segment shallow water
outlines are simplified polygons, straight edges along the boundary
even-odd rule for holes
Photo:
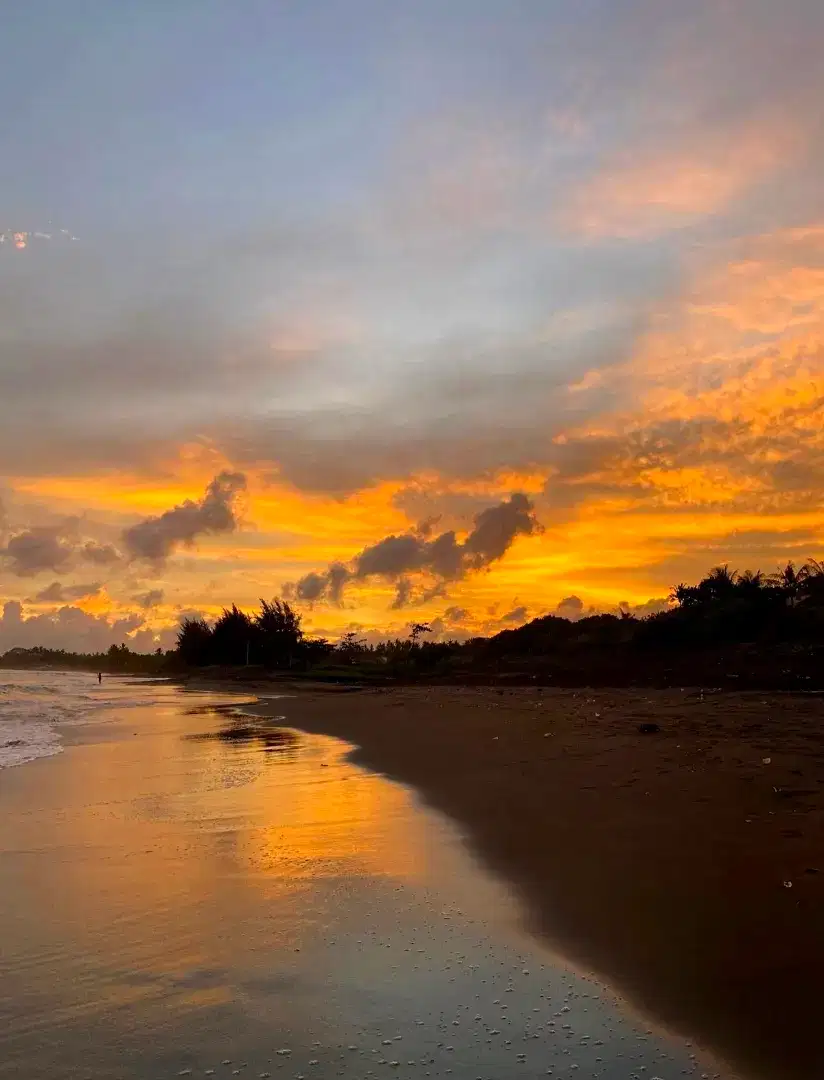
[[[447,823],[421,809],[407,790],[349,764],[343,743],[288,729],[288,699],[272,703],[285,717],[267,724],[243,716],[242,699],[111,680],[109,705],[94,712],[92,722],[65,732],[69,752],[0,773],[0,1077],[146,1078],[198,1075],[299,1078],[413,1076],[472,1078],[555,1076],[622,1080],[714,1075],[720,1071],[693,1047],[651,1032],[592,981],[583,980],[519,930],[518,903],[473,862]]]
[[[59,753],[63,748],[60,726],[84,722],[113,707],[128,708],[152,700],[160,702],[178,692],[175,686],[162,680],[150,681],[139,677],[106,678],[99,684],[96,675],[86,672],[0,669],[0,768],[23,764]]]

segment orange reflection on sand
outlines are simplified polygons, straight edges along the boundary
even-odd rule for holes
[[[413,818],[411,798],[405,790],[355,768],[346,761],[347,750],[330,740],[310,736],[300,737],[308,755],[289,765],[289,780],[277,791],[283,796],[271,816],[276,819],[244,834],[236,855],[254,874],[297,882],[318,877],[350,875],[388,876],[408,881],[422,877],[425,861],[425,840],[419,821]]]
[[[48,835],[50,850],[63,855],[45,860],[42,880],[21,924],[36,928],[36,944],[65,969],[68,981],[83,978],[91,956],[107,988],[101,999],[129,1005],[137,1001],[169,1001],[182,1008],[216,1004],[231,996],[221,972],[238,965],[253,970],[272,961],[272,948],[288,955],[312,939],[317,920],[315,883],[333,880],[348,889],[378,879],[416,880],[423,875],[427,857],[426,833],[407,792],[346,762],[346,748],[333,740],[287,732],[279,739],[226,740],[215,737],[224,727],[259,722],[222,712],[188,713],[208,697],[180,694],[179,703],[125,710],[82,733],[92,742],[72,751],[71,768],[53,768],[53,783],[42,795],[39,813],[15,827],[15,845],[25,847]],[[29,946],[22,930],[18,941],[21,957]],[[267,733],[278,732],[276,723],[260,722]],[[270,944],[268,958],[258,952],[263,939]]]

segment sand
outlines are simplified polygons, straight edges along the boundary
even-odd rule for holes
[[[693,1046],[658,1037],[592,982],[580,978],[517,927],[518,899],[480,870],[444,816],[422,812],[414,793],[346,760],[348,744],[237,716],[245,699],[222,692],[213,696],[183,692],[174,687],[118,679],[106,692],[120,703],[93,714],[95,720],[62,727],[67,752],[0,772],[0,1079],[167,1080],[178,1076],[342,1080],[394,1078],[545,1080],[547,1076],[609,1080],[730,1075]],[[62,676],[46,676],[49,685],[59,689]]]
[[[454,817],[475,850],[493,870],[520,888],[532,926],[572,961],[600,975],[650,1017],[714,1050],[748,1076],[801,1080],[824,1075],[824,1051],[818,1029],[821,973],[824,969],[824,737],[824,699],[813,695],[724,694],[698,691],[584,691],[406,688],[347,694],[302,692],[257,708],[284,714],[288,725],[341,737],[357,744],[356,761],[415,787],[430,805]],[[659,733],[641,734],[639,724],[658,723]]]

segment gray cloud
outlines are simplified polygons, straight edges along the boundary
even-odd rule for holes
[[[291,413],[283,407],[262,419],[252,413],[242,427],[222,430],[218,438],[237,465],[272,461],[280,474],[301,489],[345,494],[385,479],[429,471],[452,477],[473,477],[507,469],[541,468],[552,453],[554,435],[598,411],[606,396],[600,391],[570,396],[565,386],[585,371],[616,362],[629,353],[638,328],[621,325],[598,346],[582,347],[570,361],[552,344],[477,335],[445,345],[422,346],[411,355],[401,351],[391,359],[392,382],[388,385],[352,378],[365,392],[356,407],[345,401]]]
[[[393,578],[409,572],[428,571],[447,580],[459,578],[472,570],[480,569],[501,558],[518,535],[531,535],[540,529],[534,516],[532,503],[525,494],[515,493],[499,505],[485,509],[476,515],[473,528],[463,542],[459,542],[454,531],[446,531],[430,540],[419,532],[389,536],[369,547],[355,557],[353,575],[357,580],[378,575]]]
[[[460,623],[469,617],[469,610],[456,606],[450,606],[443,612],[443,619],[448,622]]]
[[[283,590],[285,598],[313,602],[322,598],[334,604],[342,603],[344,586],[352,575],[349,569],[341,563],[337,562],[331,564],[325,572],[311,572],[302,578],[296,583],[287,583]]]
[[[390,606],[392,610],[399,610],[408,605],[413,595],[413,584],[410,579],[403,577],[398,580],[396,584],[396,594]]]
[[[533,506],[527,496],[521,493],[515,493],[506,501],[483,511],[475,518],[475,526],[465,541],[464,548],[474,562],[474,567],[479,568],[499,559],[505,554],[515,537],[519,535],[530,535],[541,530],[533,514]]]
[[[52,613],[26,616],[20,602],[10,601],[4,605],[0,623],[0,654],[16,647],[29,648],[36,646],[64,649],[81,652],[104,652],[113,644],[133,644],[132,635],[144,625],[141,616],[130,616],[113,620],[85,612],[79,608],[67,605]],[[143,640],[140,647],[148,651],[147,642]]]
[[[86,562],[99,566],[110,566],[120,561],[120,556],[112,545],[78,538],[79,518],[68,518],[56,524],[34,525],[11,535],[5,547],[0,548],[0,558],[5,559],[6,565],[15,575],[23,577],[36,575],[46,571],[61,572],[78,563]]]
[[[237,463],[270,463],[299,487],[344,492],[417,467],[472,474],[479,468],[521,464],[548,441],[548,428],[566,405],[556,391],[573,376],[623,354],[634,334],[633,305],[664,278],[660,268],[629,269],[608,253],[597,256],[611,265],[594,275],[591,256],[577,252],[551,253],[538,241],[527,251],[519,240],[517,263],[494,259],[496,243],[489,237],[489,280],[476,274],[477,239],[452,237],[446,246],[458,246],[450,265],[443,264],[440,241],[412,251],[403,229],[376,235],[372,223],[349,220],[263,228],[201,242],[169,231],[145,249],[138,240],[126,267],[111,253],[77,248],[71,286],[53,267],[34,286],[18,284],[13,298],[0,296],[0,321],[4,327],[4,398],[0,402],[0,456],[13,470],[56,474],[99,466],[150,467],[173,456],[181,444],[205,435]],[[614,315],[608,325],[582,331],[581,339],[546,342],[543,327],[547,317],[600,302],[603,285],[591,283],[614,269]],[[277,343],[278,334],[288,339],[297,308],[309,348]],[[369,338],[336,331],[336,321],[375,326]],[[495,310],[508,329],[487,328],[475,313]],[[102,295],[119,318],[100,318]],[[558,312],[547,312],[547,294],[558,297]],[[391,327],[418,327],[410,339]],[[248,318],[266,302],[266,319]],[[50,299],[48,320],[42,319],[43,295]],[[37,439],[31,440],[30,418],[37,420]]]
[[[100,582],[64,586],[58,580],[36,594],[32,602],[39,603],[61,603],[96,595],[100,592],[102,586]]]
[[[461,643],[477,635],[458,623],[448,620],[445,616],[435,618],[429,621],[432,633],[427,636],[427,640],[435,642],[453,640]]]
[[[528,608],[524,605],[519,605],[503,615],[500,619],[500,623],[510,623],[521,624],[525,622],[528,614]]]
[[[34,576],[46,570],[57,571],[64,569],[69,565],[75,548],[64,536],[62,526],[38,526],[11,536],[5,548],[0,549],[0,555],[4,556],[11,572],[21,577]]]
[[[161,604],[164,598],[164,591],[161,589],[153,589],[144,593],[134,596],[133,599],[139,606],[145,609],[149,609],[157,606]]]
[[[353,577],[362,578],[377,575],[393,577],[405,572],[423,569],[426,564],[433,560],[429,557],[430,543],[416,534],[411,533],[403,535],[393,535],[386,537],[367,548],[355,558]],[[455,546],[455,533],[443,534],[447,542],[440,546],[447,549]],[[443,538],[439,538],[431,544],[437,543]]]
[[[574,621],[582,617],[584,613],[584,603],[578,596],[572,595],[561,600],[556,606],[555,613],[564,618]]]
[[[475,516],[473,528],[462,542],[458,540],[455,531],[449,530],[429,540],[430,531],[416,530],[406,534],[387,536],[355,556],[350,569],[337,562],[324,572],[312,572],[286,588],[289,596],[310,601],[326,599],[339,603],[344,585],[349,581],[362,581],[372,577],[382,577],[399,582],[392,607],[400,608],[412,598],[412,586],[405,575],[420,573],[433,575],[440,580],[426,595],[426,599],[442,593],[444,582],[458,579],[473,571],[481,570],[503,557],[517,536],[533,534],[541,530],[530,499],[522,493],[515,493],[498,505],[484,509]]]
[[[125,530],[123,534],[124,547],[131,556],[160,563],[180,546],[191,546],[199,535],[232,532],[237,526],[235,503],[237,495],[246,488],[246,477],[241,473],[223,472],[216,476],[208,486],[203,498],[198,501],[188,500],[158,516],[149,518]]]
[[[120,561],[121,556],[112,544],[100,544],[94,541],[88,541],[82,545],[79,551],[80,556],[86,561],[98,565],[111,565]]]
[[[245,151],[201,169],[211,154],[166,158],[171,174],[140,148],[147,126],[136,101],[124,104],[134,164],[119,180],[151,195],[139,198],[131,235],[125,234],[120,213],[97,203],[98,244],[82,242],[27,271],[21,259],[4,276],[0,312],[4,335],[4,393],[0,405],[0,457],[13,468],[58,472],[100,464],[144,464],[172,455],[179,444],[200,434],[268,463],[300,486],[344,490],[420,468],[472,476],[485,469],[541,462],[565,405],[552,391],[574,369],[616,361],[633,340],[632,317],[679,275],[685,240],[655,246],[558,244],[548,224],[552,208],[623,148],[628,154],[685,139],[692,149],[772,109],[785,118],[814,117],[822,85],[814,50],[821,36],[821,4],[789,0],[783,5],[695,3],[686,19],[676,3],[663,4],[653,20],[633,5],[585,4],[569,19],[562,5],[538,5],[495,37],[496,69],[512,73],[507,80],[478,77],[490,67],[487,15],[461,19],[461,30],[422,11],[401,51],[410,65],[426,40],[426,93],[411,79],[404,109],[387,117],[398,143],[382,142],[383,162],[368,176],[381,178],[341,201],[325,197],[339,149],[334,101],[315,134],[310,171],[272,177],[271,201],[250,181],[248,162],[266,151],[236,135]],[[817,219],[821,131],[808,132],[805,162],[809,171],[766,206],[737,205],[733,225],[739,232]],[[272,346],[272,327],[300,306],[312,332],[334,304],[375,335],[364,341]],[[88,143],[88,131],[77,130],[96,176],[108,176],[107,140]],[[591,310],[606,297],[621,310],[606,331],[589,327]],[[544,322],[571,312],[575,331],[546,334]],[[221,191],[246,191],[241,222]],[[305,208],[337,203],[347,209],[335,219]],[[321,179],[325,198],[292,199]],[[82,115],[70,108],[60,120],[44,114],[46,126]],[[76,93],[82,73],[72,72],[65,93]],[[646,46],[640,56],[637,43],[642,19]],[[162,229],[151,206],[165,205]],[[731,226],[715,221],[709,239]],[[233,180],[205,185],[204,175]]]

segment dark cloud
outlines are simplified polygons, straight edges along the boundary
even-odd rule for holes
[[[59,581],[55,581],[35,595],[32,602],[39,603],[63,603],[99,594],[103,585],[99,582],[64,586]]]
[[[500,471],[542,468],[552,451],[552,436],[596,412],[594,395],[571,397],[564,388],[587,367],[598,368],[626,354],[630,341],[612,341],[600,354],[577,360],[572,372],[544,346],[527,350],[515,343],[477,341],[457,344],[451,356],[439,349],[423,350],[413,366],[403,355],[396,358],[398,376],[390,386],[378,386],[355,408],[345,404],[291,415],[283,409],[259,421],[252,416],[245,425],[223,430],[216,437],[236,464],[276,463],[279,474],[303,490],[343,494],[367,487],[384,479],[430,472],[449,477],[475,477]],[[410,369],[416,372],[416,382],[404,382]],[[463,353],[468,354],[461,365],[454,359]],[[464,368],[457,374],[449,369]]]
[[[69,566],[75,548],[63,535],[64,529],[59,526],[38,526],[12,536],[0,553],[4,557],[11,572],[21,577],[32,576],[47,570],[59,571]]]
[[[237,495],[246,488],[246,477],[241,473],[223,472],[215,477],[208,486],[203,498],[198,501],[188,500],[158,516],[149,518],[125,530],[123,534],[124,546],[131,557],[161,562],[180,546],[191,546],[199,535],[232,532],[237,526],[235,503]]]
[[[416,527],[416,533],[424,539],[429,539],[440,520],[440,515],[434,515],[421,520]],[[400,501],[393,500],[397,505],[401,505]]]
[[[604,612],[604,608],[591,604],[587,606],[582,599],[574,594],[561,600],[551,614],[561,617],[574,622],[584,618]],[[611,607],[610,612],[615,615],[615,609]]]
[[[165,592],[161,589],[153,589],[133,597],[134,602],[144,609],[149,609],[158,606],[163,602]]]
[[[296,583],[290,582],[285,583],[282,590],[284,596],[287,600],[298,599],[312,602],[323,596],[326,590],[328,580],[327,575],[311,571]]]
[[[501,558],[518,535],[531,535],[541,528],[534,516],[532,503],[523,493],[515,493],[499,505],[485,509],[476,515],[473,528],[463,542],[458,542],[455,531],[449,530],[429,540],[418,531],[397,536],[389,536],[366,549],[355,557],[353,575],[356,579],[378,576],[394,578],[406,573],[428,571],[446,580],[457,579],[472,570],[480,569]]]
[[[285,598],[313,602],[322,598],[334,604],[342,604],[343,588],[353,574],[341,563],[337,562],[330,565],[324,573],[311,572],[303,577],[296,583],[287,583],[283,590]]]
[[[467,609],[456,606],[451,606],[443,612],[443,619],[448,622],[460,623],[469,617],[469,612]]]
[[[396,594],[390,606],[392,610],[399,610],[407,606],[412,598],[413,594],[413,584],[410,579],[403,577],[398,580],[396,584]]]
[[[353,576],[360,579],[377,575],[389,577],[395,577],[405,572],[413,572],[425,568],[438,558],[437,553],[429,554],[434,545],[438,545],[438,551],[448,552],[456,547],[455,533],[445,534],[430,542],[414,532],[409,534],[388,536],[367,548],[355,558]]]
[[[556,606],[555,613],[560,616],[568,619],[574,621],[581,617],[584,612],[584,603],[578,596],[572,595],[561,600]]]
[[[120,555],[112,545],[77,538],[79,519],[69,518],[57,524],[32,526],[12,535],[4,548],[0,548],[0,557],[5,557],[7,567],[18,576],[32,576],[48,570],[55,572],[65,571],[73,565],[84,562],[99,566],[110,566],[120,561]]]
[[[399,582],[393,607],[399,608],[410,600],[413,588],[405,575],[425,573],[440,579],[426,594],[427,599],[443,594],[443,583],[487,567],[504,555],[518,535],[533,535],[541,528],[534,514],[533,505],[525,494],[515,492],[506,501],[477,513],[472,530],[462,542],[451,529],[429,540],[419,529],[406,534],[388,536],[365,549],[353,559],[351,570],[337,562],[324,572],[312,572],[287,588],[288,595],[311,601],[326,599],[339,602],[346,581],[362,581],[376,576]]]
[[[508,549],[517,535],[530,535],[540,530],[533,513],[533,506],[528,497],[522,493],[515,493],[506,501],[483,511],[475,518],[475,526],[465,541],[464,549],[474,560],[477,569],[501,558]]]
[[[94,541],[86,541],[79,550],[79,554],[84,560],[97,565],[111,565],[120,561],[121,556],[112,544],[100,544]]]
[[[519,605],[503,615],[500,619],[500,623],[514,623],[520,625],[526,621],[528,610],[527,606],[523,605]]]
[[[429,621],[432,633],[426,639],[434,642],[443,641],[453,641],[464,642],[477,635],[459,623],[451,621],[444,616],[435,618]]]

